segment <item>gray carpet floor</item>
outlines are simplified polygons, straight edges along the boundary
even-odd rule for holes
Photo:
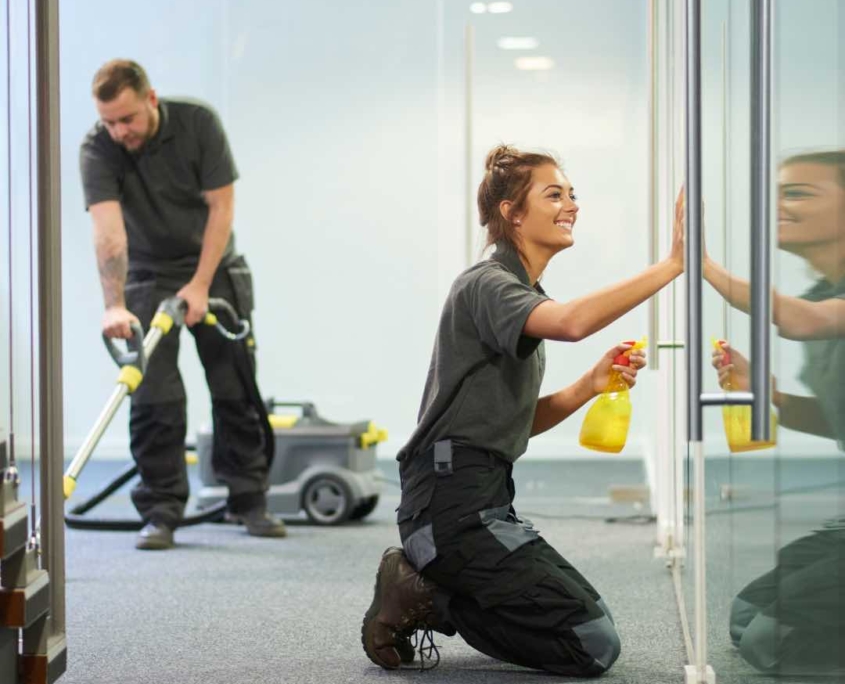
[[[437,669],[424,673],[411,669],[387,673],[371,663],[360,649],[360,621],[371,600],[376,567],[383,548],[399,543],[393,516],[399,490],[388,482],[377,509],[364,522],[324,528],[291,519],[286,540],[250,539],[239,527],[211,523],[177,531],[177,549],[159,553],[135,551],[133,533],[69,530],[67,536],[67,598],[69,667],[62,684],[143,684],[163,681],[184,684],[290,684],[422,681],[428,684],[570,680],[501,663],[474,651],[459,638],[437,637],[442,661]],[[629,684],[666,684],[683,681],[684,649],[670,575],[661,562],[652,559],[654,527],[635,516],[648,512],[607,501],[607,486],[643,482],[640,464],[622,460],[613,462],[526,462],[516,465],[517,509],[532,519],[545,537],[593,582],[613,610],[623,645],[622,656],[602,681]],[[92,463],[80,484],[79,498],[96,489],[120,468],[120,464]],[[127,493],[119,492],[96,512],[106,515],[131,513]],[[394,462],[379,461],[388,481],[396,481]],[[604,522],[610,516],[622,517],[615,523]]]

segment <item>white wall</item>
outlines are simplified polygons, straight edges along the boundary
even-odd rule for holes
[[[200,98],[225,111],[225,91],[221,77],[224,62],[221,50],[225,34],[226,0],[150,0],[143,7],[100,0],[66,0],[60,3],[61,126],[64,329],[64,372],[66,447],[71,455],[95,421],[113,387],[117,372],[100,339],[100,321],[103,305],[91,235],[90,219],[85,211],[78,168],[78,146],[97,118],[90,92],[92,76],[106,60],[116,57],[134,58],[144,66],[156,90],[163,95],[189,95]],[[207,396],[200,368],[186,334],[182,368],[191,399],[191,416],[194,427],[206,408]],[[103,439],[98,455],[128,456],[127,401]]]
[[[454,244],[441,254],[438,243],[438,144],[436,4],[388,0],[360,5],[325,0],[306,3],[232,3],[228,19],[232,46],[224,75],[229,85],[228,128],[243,179],[238,184],[238,240],[255,273],[261,390],[281,398],[313,400],[328,419],[342,421],[372,419],[390,430],[391,440],[381,453],[394,453],[414,423],[440,304],[436,283],[440,270],[455,271]]]
[[[392,437],[379,453],[392,456],[413,429],[440,308],[449,284],[467,262],[464,246],[464,27],[471,21],[476,31],[472,165],[474,195],[487,149],[501,141],[557,151],[581,198],[575,248],[552,261],[543,282],[549,294],[564,301],[634,273],[646,266],[645,3],[620,0],[586,3],[573,0],[522,0],[509,15],[470,15],[467,2],[382,0],[369,3],[172,0],[152,0],[134,14],[106,0],[63,0],[61,11],[66,432],[69,451],[78,445],[110,392],[116,373],[98,338],[102,304],[87,216],[83,209],[77,164],[78,144],[96,117],[88,89],[95,69],[114,56],[132,57],[144,65],[160,95],[190,95],[210,101],[222,115],[241,174],[237,187],[235,234],[255,273],[260,384],[265,395],[315,401],[326,417],[341,421],[370,418],[389,429]],[[550,344],[545,390],[552,391],[574,380],[615,342],[646,333],[645,308],[579,345]],[[541,41],[537,53],[554,57],[556,69],[543,73],[520,72],[494,42],[502,35],[533,35]],[[207,419],[208,397],[189,337],[184,338],[182,366],[189,393],[190,431]],[[582,413],[531,444],[531,455],[586,455],[577,443]],[[99,456],[126,455],[125,408],[105,437]],[[635,411],[647,411],[649,377],[643,377]],[[628,453],[639,453],[641,426],[634,421]]]

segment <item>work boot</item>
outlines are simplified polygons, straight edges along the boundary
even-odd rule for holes
[[[136,549],[145,550],[165,550],[174,547],[174,537],[173,532],[169,527],[149,521],[141,530],[136,540]]]
[[[252,536],[263,537],[274,537],[279,538],[287,536],[287,531],[284,522],[271,514],[263,507],[258,507],[241,514],[229,514],[226,516],[228,520],[244,525],[248,534]]]
[[[413,569],[400,548],[390,547],[383,554],[377,574],[373,600],[365,615],[362,626],[362,643],[367,656],[376,664],[386,669],[398,669],[403,662],[408,663],[413,661],[414,650],[409,641],[410,635],[417,629],[437,629],[446,633],[455,631],[437,624],[433,606],[434,586]]]

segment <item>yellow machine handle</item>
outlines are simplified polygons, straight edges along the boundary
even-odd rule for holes
[[[125,365],[121,369],[116,383],[126,385],[129,394],[134,392],[143,380],[143,373],[135,365]]]
[[[158,310],[155,314],[150,324],[150,328],[157,328],[161,330],[164,336],[165,335],[170,332],[175,322],[173,317],[168,313],[166,311]]]
[[[69,475],[65,475],[63,479],[63,491],[65,500],[69,499],[75,490],[77,485],[76,479]]]
[[[388,438],[388,431],[385,429],[377,428],[374,422],[370,422],[368,426],[367,432],[360,434],[360,445],[362,449],[366,449],[374,445],[387,440]]]

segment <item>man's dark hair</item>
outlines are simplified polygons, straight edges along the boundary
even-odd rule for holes
[[[114,59],[103,65],[95,74],[92,85],[92,93],[96,99],[102,102],[109,102],[115,99],[125,88],[131,88],[141,97],[146,96],[150,89],[150,84],[146,72],[138,63],[125,59]]]

